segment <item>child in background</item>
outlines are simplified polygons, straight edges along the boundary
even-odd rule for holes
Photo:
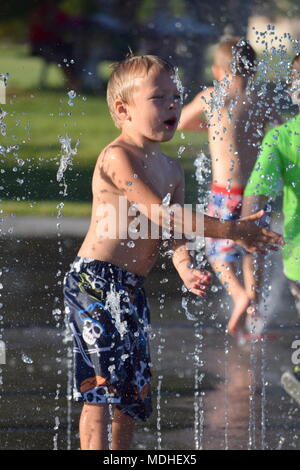
[[[256,53],[246,40],[238,38],[233,38],[218,44],[214,56],[212,71],[215,80],[214,87],[210,87],[199,93],[194,100],[183,108],[178,129],[199,131],[200,115],[205,113],[208,124],[208,133],[212,170],[212,179],[211,190],[208,205],[208,215],[224,219],[234,220],[240,217],[244,189],[255,162],[265,127],[268,123],[279,122],[280,118],[269,96],[259,97],[253,83],[256,70]],[[251,302],[255,300],[255,293],[253,289],[253,279],[251,255],[247,254],[243,258],[244,286],[237,277],[235,263],[240,255],[245,253],[231,240],[211,238],[206,240],[206,252],[213,269],[221,282],[232,298],[234,305],[228,325],[228,333],[233,334],[243,330],[247,310]]]
[[[150,390],[151,366],[148,339],[150,316],[147,298],[143,286],[143,282],[157,259],[163,236],[136,236],[136,211],[140,212],[140,226],[148,229],[151,222],[165,230],[166,194],[173,210],[171,233],[184,234],[181,239],[172,235],[170,239],[173,264],[186,287],[196,295],[203,296],[210,284],[209,274],[192,267],[193,262],[185,236],[198,235],[203,236],[201,224],[196,231],[198,217],[203,217],[184,208],[184,174],[178,161],[163,154],[160,149],[161,142],[169,141],[174,135],[180,115],[181,101],[174,69],[169,63],[155,56],[132,56],[117,65],[108,83],[107,99],[110,112],[115,123],[120,130],[120,135],[101,152],[96,163],[92,181],[93,201],[90,226],[76,258],[64,280],[64,291],[67,320],[74,337],[74,365],[75,399],[84,402],[80,420],[80,433],[81,449],[90,450],[109,449],[108,426],[112,423],[112,450],[130,449],[135,421],[147,421],[152,411]],[[246,249],[261,251],[266,244],[281,243],[281,236],[267,230],[258,228],[256,222],[264,214],[262,210],[241,221],[220,221],[214,217],[204,216],[204,236],[234,239]],[[187,230],[182,221],[186,221],[186,216],[192,216],[192,229]]]
[[[270,130],[263,139],[261,151],[244,192],[243,214],[246,215],[263,207],[270,198],[275,198],[283,186],[283,204],[282,208],[284,229],[284,236],[285,244],[283,248],[283,257],[284,273],[288,280],[291,292],[295,299],[296,307],[300,316],[300,213],[299,209],[300,201],[300,162],[299,158],[300,138],[300,53],[292,60],[291,83],[290,91],[294,104],[298,105],[298,115],[291,120],[274,129]],[[299,364],[294,364],[293,372],[287,371],[282,375],[282,383],[287,392],[300,404],[300,369]],[[259,283],[255,281],[255,291],[259,294],[260,287]]]

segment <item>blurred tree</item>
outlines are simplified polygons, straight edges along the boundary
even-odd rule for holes
[[[276,18],[276,16],[285,16],[291,18],[300,16],[300,1],[298,0],[253,0],[254,9],[254,13],[263,15],[271,19],[271,20]]]
[[[192,13],[193,17],[197,18],[198,21],[208,23],[214,25],[216,28],[219,36],[226,35],[231,35],[244,36],[246,33],[248,25],[248,20],[252,10],[253,6],[252,0],[244,1],[246,0],[224,0],[221,2],[218,0],[185,0],[186,10]]]

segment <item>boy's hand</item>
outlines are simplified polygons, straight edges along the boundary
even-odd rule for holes
[[[180,273],[180,276],[184,283],[184,284],[189,291],[201,297],[205,296],[209,287],[211,283],[211,274],[206,271],[202,271],[198,269],[192,269],[190,268]]]
[[[273,245],[283,245],[284,243],[281,235],[265,228],[259,227],[259,219],[264,215],[264,211],[260,210],[254,214],[240,219],[234,223],[233,232],[233,240],[244,248],[249,252],[253,252],[266,253],[266,249],[270,249],[276,251],[278,250],[278,246]]]

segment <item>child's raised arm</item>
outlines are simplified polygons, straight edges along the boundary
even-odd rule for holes
[[[165,204],[161,196],[156,193],[142,166],[146,160],[134,155],[120,146],[113,146],[106,151],[104,170],[115,186],[120,190],[130,203],[134,203],[135,208],[154,223],[166,229],[170,229],[170,219],[172,229],[187,236],[200,236],[231,239],[251,252],[257,251],[264,252],[265,247],[273,249],[274,244],[282,244],[282,237],[274,232],[258,227],[257,220],[263,216],[264,212],[260,211],[245,218],[234,221],[229,220],[221,221],[216,218],[207,216],[199,213],[179,204],[169,206]],[[186,220],[191,220],[191,224],[187,224]]]
[[[200,119],[201,114],[207,112],[209,108],[209,102],[211,99],[211,93],[213,92],[213,88],[211,87],[197,94],[196,96],[190,103],[183,107],[178,127],[178,130],[196,131],[203,130],[207,129],[207,125],[206,121]]]

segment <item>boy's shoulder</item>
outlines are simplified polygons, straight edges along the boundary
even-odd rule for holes
[[[116,140],[108,144],[101,152],[98,157],[98,163],[108,163],[114,164],[112,163],[128,162],[132,161],[137,153],[134,149],[134,147],[124,143],[124,142]]]
[[[119,140],[117,140],[109,144],[103,149],[98,158],[97,163],[105,168],[110,170],[110,172],[127,173],[132,170],[139,173],[144,173],[145,163],[145,156],[140,149]],[[171,172],[176,179],[180,179],[184,173],[180,162],[174,158],[164,153],[161,153],[159,163],[157,161],[157,171],[161,170]]]

